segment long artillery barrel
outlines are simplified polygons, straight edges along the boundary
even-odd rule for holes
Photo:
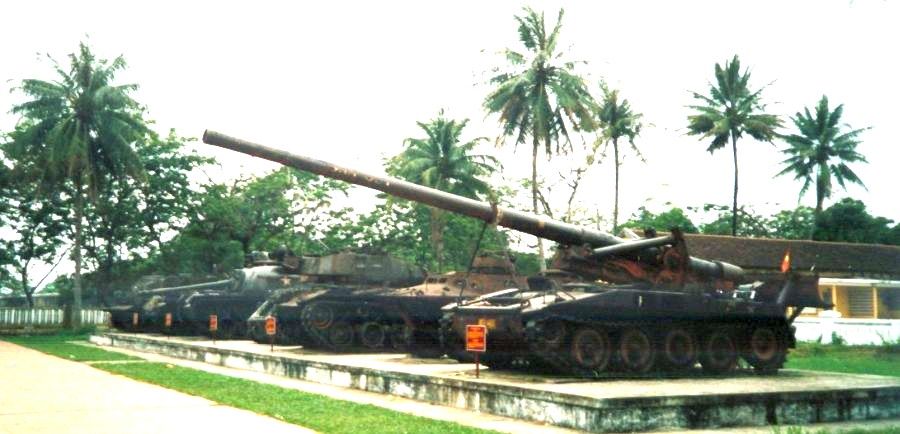
[[[234,283],[234,279],[224,279],[222,280],[185,285],[172,287],[168,287],[146,290],[140,292],[141,294],[156,295],[183,292],[188,292],[200,290],[217,290],[226,289],[232,286]]]
[[[311,173],[368,187],[391,195],[482,220],[494,224],[554,241],[564,245],[589,245],[602,252],[604,248],[628,244],[626,240],[607,233],[538,216],[463,197],[405,181],[356,171],[330,163],[228,136],[218,132],[206,130],[203,136],[203,142],[268,160]],[[742,271],[739,267],[721,262],[690,258],[689,268],[696,273],[712,278],[741,281]],[[653,246],[645,245],[647,249]]]

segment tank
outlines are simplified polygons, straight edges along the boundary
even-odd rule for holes
[[[774,372],[781,368],[789,350],[795,343],[791,323],[805,307],[830,308],[821,300],[817,288],[818,275],[791,271],[788,258],[772,258],[774,265],[783,261],[783,273],[762,282],[744,282],[744,270],[732,264],[692,257],[681,233],[674,227],[671,233],[658,236],[651,228],[644,239],[626,240],[604,232],[473,200],[400,180],[368,174],[231,137],[212,131],[205,131],[203,142],[274,161],[305,171],[367,187],[559,243],[553,266],[562,272],[579,277],[583,282],[560,283],[539,275],[526,287],[508,289],[484,295],[463,294],[464,300],[444,305],[440,336],[444,350],[454,358],[469,360],[462,347],[466,324],[486,325],[488,351],[481,359],[491,367],[521,366],[548,369],[570,375],[596,376],[609,371],[644,373],[654,370],[679,371],[693,368],[698,364],[707,372],[726,373],[736,368],[740,358],[761,372]]]
[[[469,271],[427,276],[419,269],[389,257],[373,258],[345,257],[343,263],[354,263],[354,267],[339,266],[336,262],[331,273],[309,270],[307,281],[297,287],[277,291],[250,317],[251,335],[256,342],[270,342],[264,331],[265,318],[274,316],[278,322],[276,342],[332,351],[408,351],[421,356],[441,354],[439,330],[442,307],[462,297],[470,297],[527,284],[524,278],[517,275],[513,262],[506,253],[484,252],[474,257]],[[323,265],[311,263],[310,269]]]
[[[363,330],[371,334],[377,332],[370,323],[380,321],[381,329],[388,330],[391,324],[386,323],[398,313],[376,303],[379,294],[391,293],[392,289],[422,282],[425,275],[421,268],[384,254],[371,254],[351,252],[343,252],[319,257],[300,257],[297,266],[298,282],[290,287],[276,290],[249,317],[250,336],[257,342],[270,342],[265,332],[265,319],[271,315],[277,319],[277,343],[303,345],[307,347],[348,347]]]
[[[160,287],[160,283],[164,284],[185,279],[148,277],[139,279],[127,302],[105,309],[110,313],[113,326],[119,329],[134,332],[156,332],[176,334],[207,334],[209,316],[215,314],[218,318],[217,338],[226,339],[246,336],[246,320],[273,291],[299,283],[299,277],[291,264],[297,259],[287,250],[271,255],[265,252],[253,252],[246,257],[245,268],[233,270],[223,278],[184,285]],[[165,326],[165,314],[172,314],[172,323],[170,327]],[[133,320],[137,313],[137,325]]]

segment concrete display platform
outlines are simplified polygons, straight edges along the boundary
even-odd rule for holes
[[[296,347],[276,347],[272,353],[268,346],[246,341],[211,341],[200,338],[180,338],[138,334],[108,333],[90,337],[92,343],[160,354],[218,365],[273,374],[326,384],[394,395],[432,403],[595,432],[608,432],[774,425],[787,425],[900,418],[900,378],[785,370],[776,376],[758,376],[751,373],[739,373],[729,378],[658,378],[589,380],[482,370],[482,378],[474,379],[474,365],[439,359],[414,359],[402,354],[333,354],[309,351]]]

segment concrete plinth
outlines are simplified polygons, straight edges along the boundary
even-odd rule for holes
[[[742,372],[728,378],[611,379],[588,380],[483,370],[480,379],[474,379],[474,365],[438,359],[414,359],[399,354],[332,354],[308,351],[295,347],[276,347],[272,353],[268,346],[246,341],[219,341],[214,345],[208,340],[114,333],[91,336],[92,343],[160,354],[234,368],[245,369],[326,384],[394,395],[449,406],[595,432],[609,432],[728,427],[776,424],[784,425],[900,418],[900,379],[876,376],[836,374],[786,370],[775,376],[760,376]]]

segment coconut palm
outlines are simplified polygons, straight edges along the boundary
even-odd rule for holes
[[[86,201],[93,198],[106,179],[140,175],[142,171],[133,148],[134,143],[145,135],[147,129],[141,115],[142,109],[129,95],[137,85],[113,85],[116,73],[125,67],[125,60],[120,56],[111,61],[96,58],[85,43],[80,43],[78,52],[69,55],[70,65],[65,69],[54,61],[53,65],[57,74],[55,82],[33,79],[24,80],[19,88],[29,100],[13,107],[12,112],[22,116],[20,124],[26,127],[16,142],[20,152],[29,154],[38,159],[48,181],[67,184],[72,187],[74,239],[73,258],[75,264],[72,324],[77,325],[80,319],[82,253],[83,239],[82,226]]]
[[[734,183],[731,230],[733,235],[737,234],[738,216],[738,178],[737,140],[746,134],[759,141],[771,142],[776,135],[775,129],[782,125],[780,119],[775,115],[764,113],[765,107],[761,102],[761,89],[751,91],[749,85],[750,74],[749,70],[740,71],[740,61],[736,54],[731,61],[726,61],[724,69],[717,63],[715,67],[715,84],[711,83],[708,96],[693,92],[694,98],[700,100],[704,104],[688,106],[697,112],[689,116],[688,134],[701,136],[701,139],[712,139],[707,149],[711,153],[724,147],[730,140],[733,152],[734,170]]]
[[[869,128],[853,129],[845,124],[840,124],[844,105],[839,105],[831,112],[827,96],[822,96],[813,115],[807,107],[803,113],[797,112],[791,119],[798,133],[782,136],[789,146],[781,152],[790,156],[782,162],[786,166],[778,175],[793,174],[795,179],[804,181],[799,194],[801,198],[815,182],[816,194],[816,205],[814,213],[816,221],[822,211],[824,200],[832,195],[833,190],[832,179],[836,180],[842,188],[846,188],[846,181],[864,186],[861,180],[849,167],[846,163],[857,162],[867,162],[864,156],[856,151],[856,147],[860,144],[859,135]]]
[[[627,99],[619,99],[618,90],[611,90],[606,84],[601,82],[600,85],[603,97],[596,108],[596,119],[600,129],[595,146],[607,146],[611,144],[614,152],[615,172],[615,191],[612,229],[615,234],[618,227],[619,197],[619,175],[621,162],[619,154],[618,140],[625,137],[632,149],[642,161],[643,157],[633,141],[640,133],[642,127],[641,114],[633,112]]]
[[[548,157],[565,151],[571,144],[569,136],[571,130],[591,127],[593,122],[591,109],[593,102],[584,80],[574,72],[575,62],[563,60],[563,53],[558,47],[563,11],[559,11],[556,23],[551,31],[547,32],[544,15],[525,7],[523,16],[516,16],[519,38],[525,49],[524,53],[506,49],[505,56],[508,62],[508,70],[500,71],[489,82],[497,87],[485,98],[484,106],[488,113],[498,114],[504,137],[515,137],[515,145],[524,144],[530,137],[532,148],[532,177],[531,181],[533,212],[537,215],[539,198],[537,175],[538,171],[537,160],[542,146]],[[542,240],[537,238],[541,270],[546,269]]]
[[[396,175],[413,182],[437,189],[472,198],[490,194],[490,187],[482,178],[491,174],[500,163],[491,156],[472,153],[476,145],[488,139],[480,137],[461,143],[461,135],[469,120],[456,121],[445,118],[443,109],[437,117],[427,123],[416,122],[425,134],[425,138],[409,138],[405,140],[406,149],[391,162]],[[440,271],[443,264],[443,234],[446,223],[445,212],[436,208],[431,208],[431,239]]]

